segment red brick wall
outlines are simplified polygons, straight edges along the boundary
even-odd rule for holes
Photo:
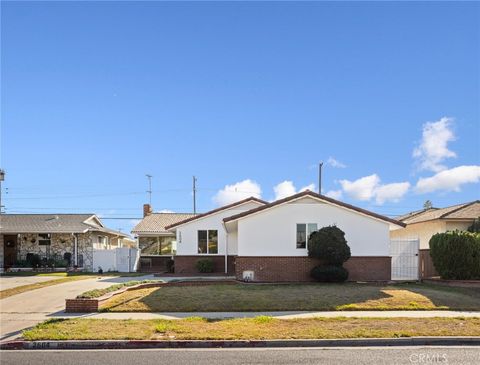
[[[254,281],[273,282],[289,281],[291,282],[312,281],[309,275],[312,268],[320,264],[320,261],[306,257],[296,257],[292,256],[284,257],[279,256],[269,257],[253,257],[237,256],[235,266],[237,279],[242,280],[242,275],[243,271],[248,270],[254,271]],[[391,280],[391,258],[386,256],[361,256],[357,257],[352,257],[343,265],[349,272],[349,281],[386,281]]]
[[[192,255],[190,256],[178,255],[174,257],[175,267],[175,274],[199,274],[199,273],[196,267],[196,263],[198,260],[207,258],[213,260],[214,264],[214,273],[225,273],[225,256],[204,256]],[[235,256],[228,256],[228,261],[227,265],[229,274],[234,275],[235,273]]]

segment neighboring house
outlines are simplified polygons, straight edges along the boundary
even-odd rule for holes
[[[106,250],[121,247],[124,239],[129,239],[129,235],[107,228],[95,214],[1,214],[0,219],[0,262],[1,268],[10,268],[21,262],[25,263],[28,255],[39,255],[41,259],[67,260],[70,266],[76,266],[86,271],[93,271],[93,249]]]
[[[140,262],[140,270],[145,271],[160,272],[168,270],[168,263],[176,253],[177,246],[175,233],[165,229],[165,227],[192,217],[195,214],[187,213],[153,213],[149,204],[144,204],[144,218],[130,231],[138,238],[138,247],[141,251]]]
[[[448,231],[459,230],[466,230],[472,224],[474,220],[480,216],[480,200],[452,206],[444,208],[431,208],[412,212],[396,218],[407,225],[405,228],[391,231],[390,236],[393,239],[419,239],[420,245],[420,249],[429,249],[429,240],[434,234]]]
[[[214,261],[215,271],[233,274],[239,279],[244,279],[246,275],[253,281],[310,281],[309,271],[319,262],[309,258],[307,253],[308,237],[311,232],[330,225],[335,225],[344,231],[353,256],[344,264],[350,273],[350,280],[378,281],[391,279],[391,264],[389,231],[393,228],[403,227],[404,223],[315,193],[308,190],[283,199],[270,203],[254,198],[249,198],[179,222],[164,228],[176,232],[177,250],[175,258],[175,272],[179,274],[196,273],[195,263],[200,259],[208,257]]]

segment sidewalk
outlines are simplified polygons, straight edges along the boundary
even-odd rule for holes
[[[210,319],[249,318],[260,316],[268,316],[280,319],[311,318],[322,317],[330,318],[333,317],[356,317],[397,318],[401,317],[412,318],[422,318],[443,317],[447,318],[456,317],[461,317],[480,318],[480,312],[458,311],[332,311],[310,312],[301,311],[297,312],[291,311],[285,311],[283,312],[188,312],[142,313],[138,312],[96,313],[60,313],[50,316],[50,318],[83,318],[106,319],[165,319],[172,320],[181,319],[189,317],[202,317]]]

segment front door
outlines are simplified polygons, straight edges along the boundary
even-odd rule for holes
[[[7,268],[11,267],[15,264],[16,258],[17,235],[5,235],[4,238],[4,267]]]

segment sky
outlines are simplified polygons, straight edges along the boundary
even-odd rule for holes
[[[1,2],[1,126],[0,167],[6,171],[2,199],[6,213],[97,213],[109,227],[128,232],[142,215],[142,205],[148,201],[146,173],[152,175],[152,203],[154,211],[191,212],[192,208],[192,175],[197,177],[197,210],[202,212],[251,195],[272,201],[304,189],[318,190],[318,162],[323,161],[322,193],[390,217],[422,208],[427,199],[437,208],[480,199],[480,3],[468,2],[114,2]]]

